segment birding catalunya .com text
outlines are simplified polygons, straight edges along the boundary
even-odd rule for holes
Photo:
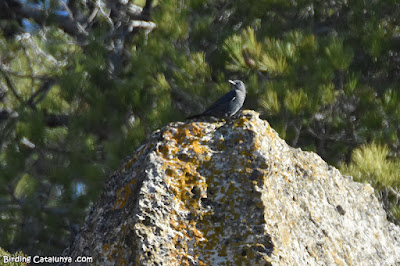
[[[9,256],[3,255],[2,258],[3,265],[9,263],[16,262],[20,262],[29,264],[31,263],[35,264],[48,263],[73,263],[71,262],[78,263],[89,263],[93,262],[93,261],[92,257],[83,256],[79,256],[74,259],[72,257],[66,256]]]

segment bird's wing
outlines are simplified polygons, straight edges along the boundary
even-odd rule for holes
[[[226,111],[230,104],[236,97],[236,91],[234,90],[229,91],[229,92],[222,96],[213,103],[203,114],[207,114],[216,115],[220,113],[218,112],[226,112]]]

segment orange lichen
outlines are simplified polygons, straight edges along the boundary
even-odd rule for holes
[[[174,196],[174,201],[177,207],[178,213],[174,210],[170,215],[170,224],[173,229],[178,232],[173,239],[173,243],[175,247],[175,252],[174,256],[179,264],[184,265],[194,258],[198,261],[198,255],[194,254],[190,258],[188,245],[198,245],[206,240],[202,231],[198,229],[197,224],[204,214],[201,203],[202,195],[206,195],[207,185],[205,178],[197,171],[200,163],[210,160],[209,150],[207,146],[202,144],[199,139],[204,135],[203,128],[199,127],[196,123],[191,123],[178,128],[175,133],[165,133],[164,137],[169,143],[159,147],[159,151],[163,156],[164,160],[163,169],[165,169],[166,178],[165,181],[170,191]],[[197,218],[189,220],[179,212],[190,213]],[[179,151],[180,155],[176,156]]]
[[[109,244],[105,244],[104,246],[103,244],[102,251],[104,255],[105,253],[107,257],[111,262],[112,258],[111,253],[107,251],[110,249],[110,245]]]
[[[126,170],[130,169],[132,165],[136,162],[137,159],[138,158],[134,157],[131,159],[127,162],[126,162],[125,166],[125,170]]]
[[[203,234],[203,233],[196,228],[196,222],[193,220],[189,222],[189,228],[193,233],[197,240],[198,239],[202,239],[204,235]]]
[[[117,208],[119,206],[120,210],[121,209],[125,206],[126,203],[128,198],[132,191],[131,186],[135,185],[137,181],[136,177],[135,179],[134,177],[131,181],[122,188],[119,189],[116,194],[116,201],[114,204],[113,209]]]
[[[235,122],[234,126],[237,127],[241,127],[239,128],[245,127],[246,124],[250,122],[249,121],[246,117],[240,117],[240,118],[235,120]]]
[[[201,260],[198,261],[198,262],[200,266],[206,266],[207,264]]]
[[[125,249],[121,243],[123,238],[120,239],[119,242],[110,244],[105,244],[102,246],[102,250],[103,254],[107,257],[110,262],[115,261],[117,258],[118,262],[118,265],[128,265],[128,262],[125,257]],[[123,224],[121,228],[122,234],[125,236],[127,234],[127,230],[125,226]]]
[[[144,145],[146,146],[142,146],[138,151],[138,153],[127,162],[125,164],[124,169],[127,170],[131,168],[132,166],[137,160],[149,147],[148,145]]]
[[[191,143],[191,147],[194,152],[198,154],[202,154],[206,152],[207,150],[204,146],[200,145],[199,141],[193,141],[195,142]]]
[[[162,135],[162,136],[164,139],[164,140],[168,141],[173,140],[173,136],[171,132],[167,130],[168,131],[164,131]]]

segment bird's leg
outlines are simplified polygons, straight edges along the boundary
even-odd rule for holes
[[[212,116],[210,116],[210,120],[213,122],[217,122],[221,120],[220,118]]]
[[[240,117],[241,113],[241,111],[238,112],[233,115],[229,117],[231,118],[229,119],[236,119]]]

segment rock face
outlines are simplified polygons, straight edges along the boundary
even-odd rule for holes
[[[265,121],[259,119],[258,114],[252,111],[244,111],[238,119],[227,122],[208,123],[204,122],[173,123],[154,133],[148,142],[138,149],[134,157],[125,163],[124,167],[110,178],[101,197],[88,214],[86,221],[69,252],[73,258],[86,255],[92,257],[98,265],[306,265],[400,265],[400,228],[388,222],[384,211],[378,202],[370,185],[355,182],[324,162],[317,154],[289,147]]]

